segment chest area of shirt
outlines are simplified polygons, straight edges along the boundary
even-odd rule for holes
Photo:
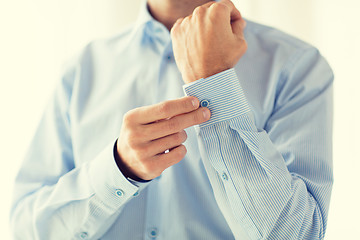
[[[123,118],[128,111],[135,108],[151,105],[163,101],[183,97],[184,95],[182,88],[183,82],[174,60],[165,55],[164,57],[154,56],[150,59],[142,59],[138,61],[126,61],[122,63],[113,63],[111,67],[106,67],[102,69],[95,69],[91,78],[86,79],[82,79],[82,87],[79,87],[79,92],[75,93],[74,100],[76,100],[71,109],[72,128],[74,151],[78,153],[76,157],[80,163],[91,159],[106,146],[119,136]]]

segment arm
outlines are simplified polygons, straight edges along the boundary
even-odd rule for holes
[[[322,57],[314,49],[303,50],[290,57],[284,71],[285,84],[277,99],[277,105],[263,130],[258,130],[255,124],[254,118],[242,88],[233,69],[231,63],[244,53],[240,50],[236,55],[236,50],[230,50],[225,46],[235,47],[234,40],[242,44],[241,24],[232,24],[241,21],[232,3],[227,0],[195,10],[192,16],[178,21],[172,30],[175,57],[184,79],[187,84],[184,89],[187,95],[210,101],[211,119],[197,128],[201,153],[218,204],[235,236],[240,239],[241,229],[252,239],[320,239],[324,237],[332,183],[331,131],[332,125],[332,72]],[[238,29],[229,33],[221,29],[228,29],[229,25]],[[209,36],[208,33],[213,33],[223,38],[216,42],[216,37]],[[191,50],[183,52],[182,45]],[[219,57],[221,61],[213,61]],[[220,26],[222,21],[226,26]],[[217,45],[220,48],[210,48]]]
[[[300,68],[314,64],[312,69],[307,69],[309,74],[296,89],[300,88],[316,80],[316,88],[302,93],[277,110],[269,119],[265,129],[258,130],[254,122],[254,118],[235,73],[232,69],[184,87],[186,94],[210,101],[209,109],[212,113],[212,118],[197,128],[199,144],[203,160],[218,203],[235,235],[238,229],[242,227],[252,239],[322,239],[325,233],[331,190],[333,181],[332,170],[331,144],[332,114],[332,77],[331,72],[325,62],[313,50],[305,54],[312,59],[310,63],[298,62]],[[228,93],[230,88],[233,93],[231,97]],[[216,93],[208,90],[217,89]]]
[[[72,122],[70,106],[77,103],[72,101],[73,91],[79,72],[74,66],[64,76],[44,114],[23,164],[16,179],[13,205],[11,212],[11,222],[14,239],[98,239],[108,230],[117,218],[127,203],[133,199],[134,195],[148,184],[129,180],[128,177],[138,180],[150,180],[161,174],[164,169],[180,161],[186,153],[186,149],[182,144],[186,139],[185,128],[204,122],[210,118],[210,113],[208,109],[199,107],[199,101],[193,97],[187,97],[131,110],[124,117],[119,139],[110,141],[106,147],[93,159],[82,159],[85,163],[77,164],[76,155],[73,150],[74,145],[71,128],[76,124]],[[88,141],[97,141],[96,137]],[[168,154],[163,152],[169,149]],[[132,168],[137,171],[132,173]]]
[[[75,66],[65,73],[61,83],[47,107],[15,182],[13,206],[11,212],[11,222],[14,239],[82,239],[85,235],[92,239],[101,236],[111,225],[127,201],[131,200],[138,187],[130,183],[119,171],[114,160],[113,151],[115,139],[95,158],[79,166],[75,165],[72,147],[71,124],[69,110],[76,71]]]

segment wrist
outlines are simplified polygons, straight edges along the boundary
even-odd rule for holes
[[[200,79],[205,79],[217,74],[223,72],[232,68],[233,67],[228,67],[221,66],[217,67],[214,67],[210,68],[207,70],[199,70],[195,72],[192,74],[183,74],[183,79],[186,84],[196,81]]]
[[[121,158],[119,153],[117,149],[117,145],[118,139],[117,139],[114,146],[113,151],[113,153],[114,159],[119,170],[123,175],[124,177],[128,179],[129,178],[132,180],[140,182],[146,182],[151,180],[145,180],[140,178],[133,173],[127,166],[123,161],[123,159]]]

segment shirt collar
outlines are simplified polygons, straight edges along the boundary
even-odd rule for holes
[[[143,35],[143,43],[148,42],[149,39],[151,43],[152,42],[157,42],[164,47],[168,46],[170,44],[171,46],[171,41],[170,34],[168,30],[164,25],[153,18],[149,11],[147,3],[147,0],[143,0],[141,4],[141,5],[138,17],[135,24],[135,29],[134,29],[136,32],[141,31]]]
[[[149,12],[147,4],[147,0],[142,0],[142,1],[138,17],[136,23],[137,26],[139,26],[149,23],[147,22],[155,21],[155,20],[151,15]]]

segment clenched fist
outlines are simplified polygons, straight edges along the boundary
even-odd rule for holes
[[[198,7],[194,10],[192,15],[177,20],[171,30],[171,36],[173,44],[173,49],[176,62],[185,83],[189,83],[201,78],[205,78],[233,67],[247,50],[247,45],[243,33],[246,23],[239,12],[230,0],[223,0],[219,2],[210,2]]]
[[[177,163],[183,159],[186,153],[186,149],[183,144],[187,137],[186,133],[184,129],[204,122],[210,119],[210,109],[203,107],[199,108],[199,102],[197,98],[193,97],[186,97],[178,99],[166,101],[158,104],[134,109],[125,114],[120,135],[117,142],[117,154],[116,159],[118,167],[126,177],[130,177],[136,180],[149,180],[157,177],[167,168]]]

